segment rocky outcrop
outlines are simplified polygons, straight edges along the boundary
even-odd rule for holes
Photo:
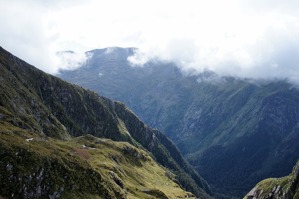
[[[58,198],[67,193],[87,193],[110,198],[115,198],[122,197],[121,195],[115,196],[116,191],[110,191],[106,186],[102,177],[99,173],[94,170],[86,163],[61,157],[50,155],[45,155],[36,152],[31,149],[15,143],[10,145],[10,148],[2,144],[8,144],[2,140],[0,144],[0,194],[9,198],[22,198],[26,199],[31,198]],[[14,141],[18,140],[16,136],[12,137]],[[42,146],[38,150],[45,150]]]
[[[298,161],[292,172],[289,176],[277,179],[267,179],[262,181],[255,186],[244,198],[245,199],[295,199],[299,198],[299,161]]]

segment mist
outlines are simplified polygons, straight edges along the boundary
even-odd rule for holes
[[[251,43],[246,44],[238,43],[235,46],[231,45],[226,46],[214,45],[212,46],[203,44],[201,45],[199,40],[175,40],[169,41],[168,45],[163,49],[153,47],[144,51],[140,50],[135,52],[134,56],[128,58],[128,61],[134,66],[142,66],[150,61],[157,60],[164,62],[173,62],[186,74],[194,75],[202,73],[205,71],[212,71],[216,73],[220,76],[233,76],[241,78],[266,79],[287,79],[293,83],[299,84],[299,41],[297,36],[295,36],[299,31],[295,30],[289,31],[268,29],[262,36]],[[229,38],[228,36],[227,40],[236,40],[239,38]],[[236,41],[230,41],[231,44]]]
[[[83,54],[87,51],[114,46],[124,47],[131,46],[138,48],[134,56],[127,59],[135,66],[141,66],[149,61],[156,60],[167,62],[173,62],[186,74],[198,74],[204,71],[212,71],[221,76],[233,76],[241,78],[268,79],[287,79],[292,82],[299,83],[298,77],[299,73],[299,12],[298,14],[299,2],[292,0],[283,2],[276,0],[259,1],[255,0],[230,0],[226,1],[216,0],[207,1],[201,0],[182,1],[173,0],[142,2],[135,0],[121,1],[113,0],[108,2],[104,1],[88,0],[39,2],[31,0],[0,2],[1,9],[0,18],[1,27],[0,34],[0,45],[22,59],[49,73],[55,74],[62,69],[74,69],[83,65],[88,57]],[[72,51],[77,53],[62,56],[56,52]]]

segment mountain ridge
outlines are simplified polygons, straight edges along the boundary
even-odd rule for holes
[[[137,131],[134,138],[128,130],[124,121],[120,119],[119,115],[126,110],[124,105],[100,96],[94,92],[86,90],[81,87],[70,84],[61,80],[56,77],[46,74],[14,56],[0,47],[0,68],[1,72],[0,79],[1,83],[0,112],[1,126],[2,136],[21,138],[25,141],[25,145],[21,144],[20,147],[26,148],[26,142],[31,147],[36,147],[42,151],[45,149],[37,142],[32,142],[29,136],[38,137],[37,140],[55,139],[50,145],[57,148],[65,153],[69,153],[66,149],[69,147],[76,147],[72,150],[78,150],[76,146],[65,146],[65,143],[61,144],[59,140],[67,142],[75,137],[90,134],[94,136],[111,139],[115,141],[125,141],[138,148],[152,153],[152,158],[154,158],[163,165],[162,160],[157,157],[155,153],[159,153],[163,155],[165,166],[169,166],[171,171],[179,175],[183,175],[185,178],[173,179],[187,189],[204,198],[211,198],[203,189],[210,193],[209,187],[201,177],[191,169],[191,172],[184,169],[188,165],[174,146],[171,153],[168,146],[164,146],[158,138],[154,143],[151,149],[140,144],[144,137],[137,137]],[[158,131],[154,131],[140,121],[145,131],[151,133],[151,135],[162,134]],[[4,139],[2,144],[8,148],[6,153],[10,153],[9,139]],[[173,154],[177,154],[181,158],[182,162],[177,162]],[[202,183],[197,185],[195,181],[191,178],[191,174],[197,177],[196,181]],[[6,196],[9,193],[0,188],[1,194]],[[30,153],[28,158],[36,157],[36,153]],[[163,194],[158,191],[153,191],[153,194]],[[115,112],[115,106],[118,106],[118,112]],[[151,136],[149,136],[147,142],[151,142]],[[67,158],[66,162],[70,164],[73,160],[69,161]],[[107,194],[111,194],[114,192],[110,190]],[[21,192],[26,193],[26,190],[22,189]],[[3,172],[6,166],[2,165]],[[85,153],[80,149],[79,153]],[[170,141],[170,146],[174,145]],[[5,178],[3,182],[8,181]],[[3,156],[8,155],[4,153]]]

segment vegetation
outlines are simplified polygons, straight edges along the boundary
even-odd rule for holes
[[[15,57],[1,48],[0,55],[0,161],[0,196],[6,197],[29,198],[54,198],[58,197],[69,198],[167,198],[194,197],[192,193],[182,190],[186,188],[201,198],[211,198],[205,191],[210,192],[208,185],[193,170],[189,171],[182,166],[188,165],[171,142],[166,145],[167,138],[161,133],[146,126],[129,110],[122,104],[99,96],[95,93],[65,82],[55,77],[44,73]],[[177,177],[181,175],[187,176],[184,179]],[[125,117],[135,119],[130,121]],[[156,155],[161,153],[161,159]],[[148,143],[153,143],[150,148]]]
[[[156,193],[164,194],[166,198],[178,198],[187,196],[194,197],[192,194],[182,190],[179,185],[166,175],[168,171],[157,164],[148,153],[133,146],[125,142],[117,142],[107,139],[96,138],[90,135],[71,139],[64,141],[42,136],[19,129],[16,131],[9,131],[1,132],[0,149],[0,156],[2,157],[0,163],[1,173],[0,177],[1,195],[6,197],[29,198],[44,198],[60,196],[64,198],[81,198],[86,195],[92,198],[154,198]]]

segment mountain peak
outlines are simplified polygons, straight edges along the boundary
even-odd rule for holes
[[[132,47],[127,47],[125,48],[121,47],[117,47],[113,46],[115,47],[109,47],[100,49],[96,49],[89,51],[85,52],[89,54],[90,53],[98,55],[100,54],[109,55],[128,56],[126,57],[133,55],[136,50],[138,50],[138,48]]]

